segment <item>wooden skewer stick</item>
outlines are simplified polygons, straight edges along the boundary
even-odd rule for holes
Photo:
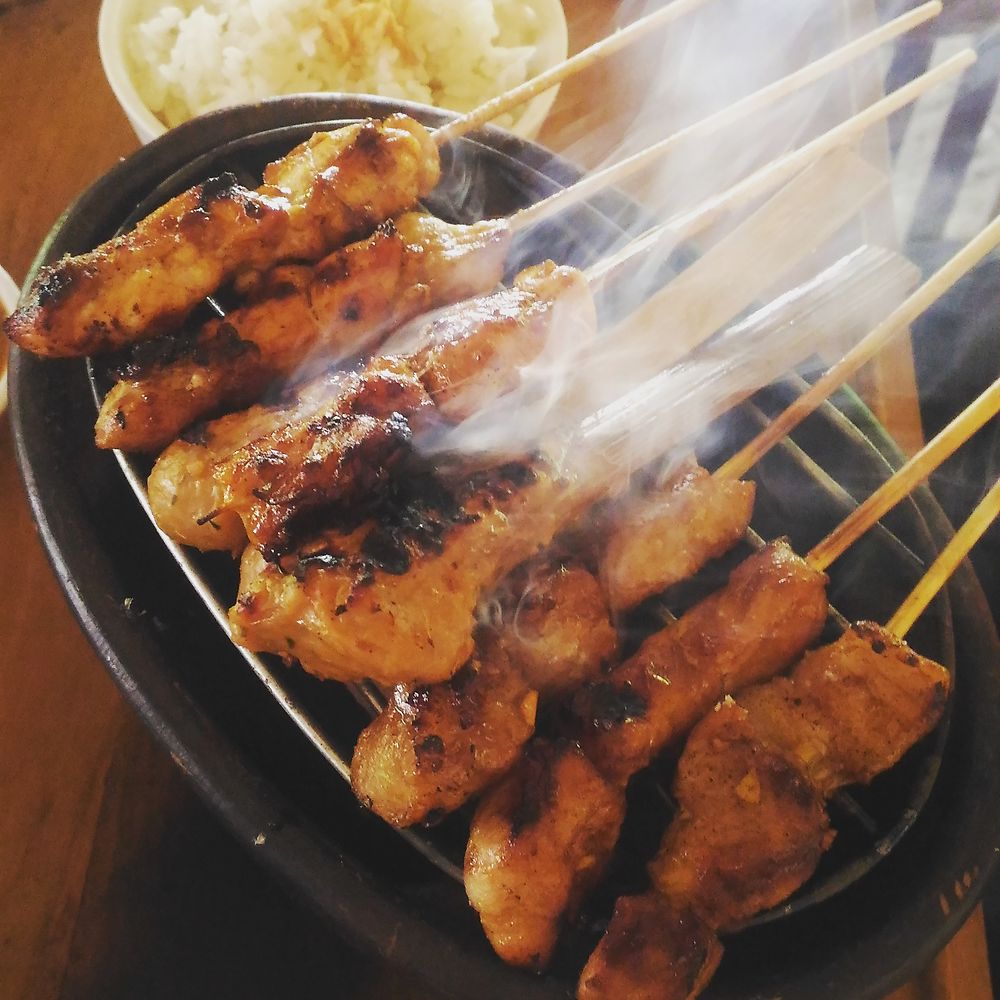
[[[988,492],[905,600],[887,624],[886,628],[900,639],[904,638],[923,612],[987,529],[1000,513],[1000,479]]]
[[[895,336],[909,328],[912,323],[1000,243],[1000,216],[988,225],[866,336],[808,390],[756,437],[715,471],[718,478],[740,478],[779,441],[783,438],[882,349]]]
[[[638,20],[522,84],[490,100],[435,131],[433,135],[436,144],[440,147],[535,97],[580,71],[585,69],[654,31],[702,6],[708,0],[674,0],[674,2]]]
[[[855,143],[866,130],[913,102],[939,84],[960,74],[977,60],[973,50],[963,50],[804,146],[768,164],[727,190],[702,202],[694,209],[679,215],[631,242],[614,256],[603,259],[587,272],[588,279],[595,282],[607,276],[636,257],[656,247],[661,250],[703,232],[730,212],[773,191],[799,172],[835,149]],[[612,184],[615,178],[607,177],[606,184]]]
[[[632,156],[584,179],[565,191],[555,194],[520,211],[511,217],[511,227],[515,232],[589,198],[608,185],[624,180],[688,140],[707,137],[785,98],[938,15],[941,10],[941,2],[932,0],[840,48],[700,121],[688,126]]]
[[[613,401],[621,392],[621,387],[675,363],[732,320],[794,266],[836,232],[885,186],[886,176],[849,150],[837,150],[797,177],[629,316],[608,339],[607,362],[603,380],[609,392],[606,399],[589,397],[596,407]],[[635,372],[635,359],[644,359],[645,371]]]
[[[865,532],[870,528],[974,434],[1000,411],[1000,378],[994,383],[826,537],[813,548],[806,557],[806,561],[817,570],[825,570]]]

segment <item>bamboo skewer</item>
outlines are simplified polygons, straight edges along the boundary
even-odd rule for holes
[[[589,279],[596,282],[653,247],[676,244],[707,229],[727,213],[771,192],[801,171],[837,148],[851,145],[868,129],[919,98],[939,84],[958,75],[977,60],[973,50],[963,50],[802,147],[766,165],[722,193],[707,199],[691,211],[678,215],[630,243],[617,254],[594,265],[587,273]],[[578,200],[573,194],[575,186],[537,204],[549,206],[544,214],[534,216],[531,222],[537,222]],[[604,176],[603,186],[612,185],[618,178],[614,166],[593,177]],[[510,217],[514,228],[522,228],[521,213],[533,211],[537,206],[532,206]]]
[[[780,440],[784,437],[881,350],[895,336],[904,331],[921,315],[1000,243],[1000,216],[987,226],[922,285],[891,314],[878,325],[808,390],[756,437],[715,471],[715,475],[721,478],[740,478]]]
[[[898,609],[886,625],[886,629],[902,640],[973,547],[1000,513],[1000,479],[987,493]]]
[[[1000,378],[994,383],[961,413],[871,496],[808,553],[806,560],[814,569],[825,570],[865,532],[870,528],[974,434],[1000,411]]]
[[[486,102],[478,107],[434,131],[433,138],[439,147],[479,127],[489,121],[530,100],[573,75],[612,55],[628,45],[695,10],[709,0],[673,0],[675,1],[619,30],[526,82]]]
[[[775,82],[743,98],[702,120],[684,128],[636,154],[582,180],[566,193],[557,193],[518,212],[511,219],[512,231],[517,231],[541,221],[556,211],[561,211],[590,197],[606,186],[626,179],[688,140],[710,136],[728,126],[785,98],[938,15],[942,9],[939,0],[932,0]]]

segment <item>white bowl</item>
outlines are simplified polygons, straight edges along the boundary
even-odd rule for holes
[[[143,7],[141,0],[103,0],[99,13],[98,38],[100,55],[107,80],[140,141],[145,144],[166,132],[168,128],[146,105],[135,87],[125,47],[126,32],[137,20],[137,8]],[[568,52],[568,35],[565,15],[560,0],[525,0],[535,11],[539,28],[537,47],[530,66],[531,74],[535,75],[564,60]],[[558,85],[535,98],[514,114],[515,118],[510,130],[524,139],[533,139],[538,133],[558,93]]]
[[[20,290],[8,273],[0,266],[0,307],[2,307],[2,315],[8,315],[13,312],[17,305]],[[6,410],[8,396],[7,391],[7,364],[9,352],[9,343],[6,337],[0,332],[0,415]]]

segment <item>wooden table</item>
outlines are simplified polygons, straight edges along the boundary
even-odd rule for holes
[[[4,527],[6,555],[0,588],[0,779],[0,990],[5,998],[48,998],[328,996],[333,982],[344,996],[417,996],[389,970],[376,969],[333,940],[328,928],[276,886],[219,828],[125,704],[69,613],[37,539],[16,472],[9,430],[0,433],[0,522]],[[96,47],[97,0],[42,0],[0,13],[0,260],[20,282],[42,238],[66,205],[93,180],[138,145],[103,78]],[[920,981],[894,995],[896,1000],[985,1000],[992,996],[979,911]],[[608,0],[567,2],[574,50],[602,33],[617,5]],[[567,134],[602,76],[596,72],[563,90],[547,135]],[[912,406],[887,414],[901,437],[920,432]]]

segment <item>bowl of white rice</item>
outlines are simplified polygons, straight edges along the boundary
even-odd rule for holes
[[[322,92],[379,95],[464,112],[567,58],[568,45],[566,21],[560,0],[172,0],[103,0],[99,20],[99,49],[108,82],[143,144],[189,119],[220,108],[285,94]],[[557,94],[553,88],[495,123],[529,139],[537,134]]]

